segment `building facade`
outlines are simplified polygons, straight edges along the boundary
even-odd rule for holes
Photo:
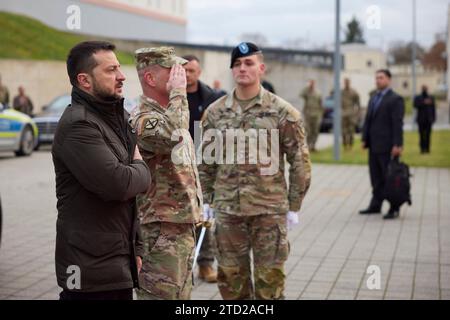
[[[89,35],[120,39],[155,41],[163,41],[184,42],[186,38],[187,17],[186,0],[56,0],[1,0],[0,5],[0,11],[4,11],[26,15],[34,18],[46,24],[59,30]]]

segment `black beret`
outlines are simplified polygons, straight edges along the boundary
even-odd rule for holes
[[[230,68],[232,68],[235,61],[239,58],[253,55],[259,53],[261,53],[261,50],[254,44],[250,42],[243,42],[234,48],[231,54],[231,61]]]

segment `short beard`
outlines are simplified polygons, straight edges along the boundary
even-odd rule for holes
[[[107,101],[115,101],[122,98],[122,96],[114,94],[112,94],[103,89],[94,78],[93,83],[93,88],[92,86],[93,94],[93,95],[100,100]]]

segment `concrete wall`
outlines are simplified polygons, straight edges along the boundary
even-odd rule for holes
[[[369,99],[369,94],[375,87],[375,72],[382,68],[386,68],[387,64],[386,56],[384,52],[378,49],[369,47],[363,44],[347,44],[342,46],[342,50],[344,57],[344,69],[341,78],[341,86],[343,86],[343,78],[349,78],[351,82],[351,87],[357,91],[360,96],[360,102],[362,107],[367,107]]]
[[[71,88],[66,71],[65,62],[0,59],[0,73],[2,77],[2,82],[9,88],[11,97],[15,96],[19,85],[23,86],[35,105],[35,113],[39,112],[43,105],[47,104],[54,98],[63,94],[70,93]],[[267,78],[275,87],[278,94],[301,110],[303,103],[299,97],[300,90],[305,86],[308,79],[316,79],[319,90],[325,95],[331,90],[333,78],[331,70],[308,67],[296,64],[289,64],[267,59],[266,63],[270,71]],[[233,81],[229,67],[229,53],[210,51],[201,51],[197,52],[185,49],[181,49],[176,51],[180,55],[190,53],[197,54],[202,62],[203,69],[201,80],[210,85],[217,79],[221,81],[223,89],[230,91],[233,87]],[[128,79],[124,82],[124,95],[131,98],[137,97],[141,92],[140,86],[136,72],[135,67],[131,65],[126,65],[121,68]]]
[[[421,85],[427,85],[430,93],[435,93],[443,90],[446,80],[446,73],[443,71],[425,69],[420,65],[416,65],[416,87],[415,91],[417,94],[421,92]],[[393,75],[392,81],[392,85],[394,89],[401,95],[410,97],[412,93],[412,69],[410,63],[405,65],[394,65],[390,67],[390,69]]]
[[[27,95],[30,97],[34,105],[34,113],[39,113],[44,105],[48,104],[51,100],[60,95],[71,93],[71,86],[67,75],[65,62],[13,60],[9,59],[0,59],[0,73],[2,77],[2,83],[7,86],[10,92],[10,104],[17,91],[19,86],[23,86]],[[123,66],[123,70],[127,78],[125,82],[124,91],[124,95],[132,98],[140,95],[139,84],[134,66]]]

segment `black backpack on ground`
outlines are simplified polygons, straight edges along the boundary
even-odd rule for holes
[[[385,199],[390,202],[394,206],[399,207],[406,202],[410,205],[412,204],[410,192],[411,185],[410,184],[410,178],[411,176],[408,165],[404,163],[399,161],[399,157],[393,157],[389,163],[386,178],[384,191]]]

